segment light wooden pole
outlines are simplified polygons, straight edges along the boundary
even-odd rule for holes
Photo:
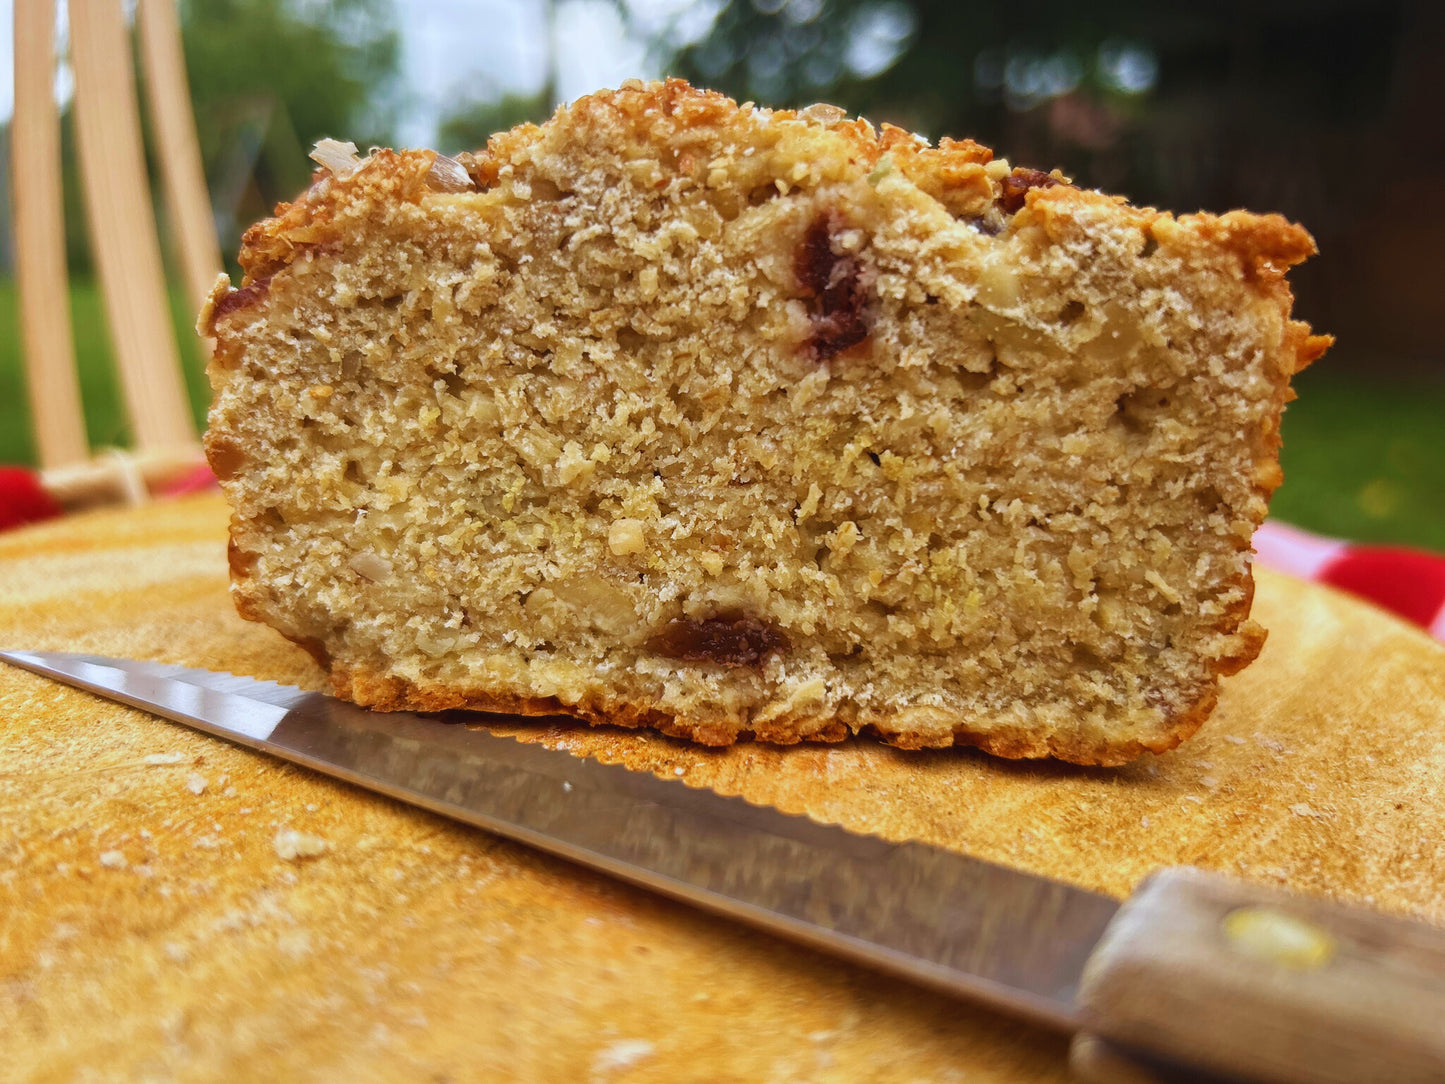
[[[190,95],[182,48],[182,39],[174,0],[140,0],[137,11],[137,29],[140,41],[148,108],[153,124],[171,228],[184,277],[188,302],[193,312],[201,309],[223,265],[190,106]]]
[[[14,227],[19,268],[18,283],[27,390],[38,457],[42,469],[83,463],[89,455],[77,378],[68,299],[62,191],[59,113],[54,99],[56,14],[53,0],[16,0],[14,7],[14,64],[15,96],[11,154],[14,200]]]
[[[71,330],[65,251],[59,116],[54,97],[56,10],[54,0],[15,0],[15,112],[12,149],[19,290],[28,392],[43,485],[64,504],[75,505],[118,499],[134,502],[146,499],[152,489],[200,462],[200,452],[167,303],[166,285],[141,138],[130,36],[119,0],[70,0],[68,8],[81,179],[93,250],[124,399],[136,445],[134,451],[90,451],[85,431]],[[137,27],[168,208],[190,305],[199,309],[221,264],[189,103],[179,27],[173,0],[139,0]]]
[[[76,131],[88,219],[123,391],[139,452],[166,452],[195,447],[197,435],[187,399],[164,290],[164,275],[141,142],[138,108],[127,34],[120,0],[69,0],[69,14],[76,87]]]

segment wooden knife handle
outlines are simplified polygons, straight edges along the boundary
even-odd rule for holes
[[[1134,1079],[1183,1079],[1156,1068],[1169,1062],[1225,1077],[1275,1084],[1357,1084],[1377,1081],[1395,1084],[1439,1084],[1445,1080],[1445,930],[1184,867],[1164,871],[1146,880],[1111,922],[1085,969],[1079,996],[1086,1027],[1070,1061],[1076,1075],[1089,1080],[1123,1080],[1130,1049],[1142,1052]]]

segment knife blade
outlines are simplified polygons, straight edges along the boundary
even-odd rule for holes
[[[670,780],[496,735],[449,719],[406,713],[376,713],[322,694],[241,676],[160,663],[61,653],[6,651],[0,657],[21,667],[490,831],[622,879],[897,976],[1055,1028],[1093,1033],[1075,1045],[1074,1070],[1094,1079],[1114,1079],[1122,1063],[1175,1080],[1181,1063],[1259,1080],[1353,1081],[1362,1056],[1379,1069],[1380,1042],[1393,1045],[1390,1080],[1445,1080],[1445,1014],[1445,934],[1423,925],[1259,888],[1193,870],[1169,871],[1145,884],[1125,906],[1094,892],[917,842],[890,842]],[[1322,965],[1300,968],[1296,949],[1311,939],[1330,948]],[[1231,942],[1231,915],[1264,914],[1238,945]],[[1407,967],[1380,946],[1413,951]],[[1350,961],[1342,978],[1328,967],[1337,955]]]

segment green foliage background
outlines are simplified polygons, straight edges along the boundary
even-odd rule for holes
[[[246,224],[268,213],[277,200],[291,197],[305,187],[312,167],[306,153],[319,138],[349,139],[362,148],[390,143],[399,108],[400,34],[391,0],[328,0],[324,3],[299,3],[286,0],[184,0],[181,9],[183,44],[203,162],[215,196],[221,199],[222,250],[233,253]]]

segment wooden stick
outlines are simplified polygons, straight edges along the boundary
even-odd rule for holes
[[[102,504],[123,503],[133,505],[145,503],[154,490],[198,467],[204,461],[199,450],[134,453],[112,448],[85,462],[41,472],[41,484],[56,501],[70,511]]]
[[[14,51],[15,102],[11,152],[14,199],[14,228],[18,258],[17,275],[28,394],[36,449],[41,467],[56,467],[82,461],[89,455],[77,378],[69,310],[64,231],[59,117],[54,97],[55,52],[54,47],[55,11],[53,0],[16,0],[14,11]]]
[[[194,312],[201,308],[223,266],[193,118],[176,8],[173,0],[140,0],[137,11],[137,28],[140,39],[148,106],[156,137],[161,173],[166,193],[171,230],[183,270],[188,299]]]
[[[166,302],[164,275],[140,139],[139,116],[127,34],[119,0],[71,0],[69,7],[73,67],[75,71],[77,134],[88,217],[122,384],[138,447],[145,450],[194,446],[196,436]]]

